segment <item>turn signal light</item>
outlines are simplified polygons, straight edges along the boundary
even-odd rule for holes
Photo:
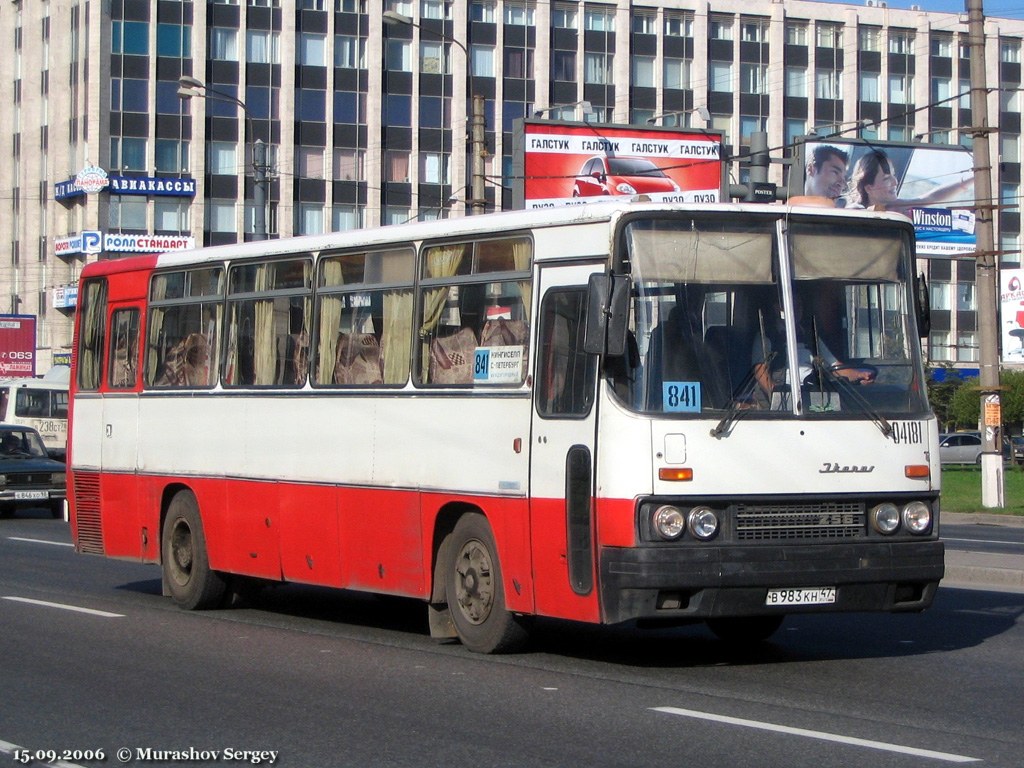
[[[928,465],[905,465],[905,477],[912,479],[929,479],[930,475],[930,470]]]
[[[690,468],[660,468],[658,474],[660,480],[667,481],[692,481],[693,477],[693,470]]]

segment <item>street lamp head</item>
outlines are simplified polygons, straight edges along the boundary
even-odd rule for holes
[[[206,87],[204,83],[196,78],[189,76],[181,76],[179,79],[179,84],[182,88],[197,89],[203,89]]]
[[[383,12],[382,17],[385,24],[394,24],[410,26],[414,25],[412,18],[393,10],[388,10]]]
[[[190,99],[193,97],[198,97],[202,95],[195,89],[182,86],[178,88],[177,93],[180,98],[186,99]]]

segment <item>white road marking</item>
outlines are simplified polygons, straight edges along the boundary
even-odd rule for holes
[[[941,537],[941,540],[949,542],[976,544],[1010,545],[1019,546],[1023,543],[1021,542],[1002,540],[967,539],[963,538],[957,538]]]
[[[10,536],[12,537],[6,537],[12,541],[18,541],[22,542],[43,544],[66,547],[73,547],[73,544],[69,542],[60,542],[27,538]]]
[[[654,711],[680,716],[786,734],[891,752],[906,754],[957,763],[978,762],[980,758],[971,757],[916,748],[804,729],[751,720],[737,718],[672,707],[654,707]]]
[[[14,596],[2,596],[1,599],[46,607],[54,608],[93,615],[108,618],[117,618],[124,617],[124,614],[114,613],[70,605]]]

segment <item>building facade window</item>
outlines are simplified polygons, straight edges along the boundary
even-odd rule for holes
[[[552,12],[551,18],[553,27],[565,29],[578,29],[578,13],[576,5],[556,4]]]
[[[238,61],[238,30],[234,28],[210,27],[208,31],[208,55],[210,59],[221,61]]]
[[[732,93],[733,88],[733,77],[732,79],[733,66],[731,62],[713,62],[709,63],[709,78],[708,76],[709,89],[714,92]]]
[[[688,60],[679,58],[665,57],[663,63],[663,87],[667,89],[672,89],[681,90],[690,88],[690,63]]]
[[[801,22],[787,22],[785,29],[785,44],[802,47],[807,47],[808,33],[808,24]]]
[[[655,57],[651,56],[633,56],[631,61],[632,71],[631,81],[634,86],[639,87],[655,87]]]
[[[692,38],[693,34],[692,30],[693,20],[690,15],[670,11],[666,11],[664,19],[664,35],[667,37],[679,37]]]
[[[246,35],[246,59],[247,63],[268,64],[280,64],[280,56],[279,33],[266,30],[247,30]]]
[[[213,175],[238,175],[241,166],[238,157],[238,147],[235,142],[211,141],[207,145],[207,154],[206,173]]]

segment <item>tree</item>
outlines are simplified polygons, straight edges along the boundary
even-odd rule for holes
[[[927,384],[929,401],[938,419],[941,432],[956,428],[950,410],[953,396],[963,385],[963,380],[953,373],[954,369],[948,365],[944,365],[945,376],[940,382],[935,376],[935,370],[929,375]]]
[[[980,397],[979,380],[976,376],[964,381],[954,392],[950,400],[949,409],[949,417],[954,427],[974,429],[978,427],[980,411]]]

